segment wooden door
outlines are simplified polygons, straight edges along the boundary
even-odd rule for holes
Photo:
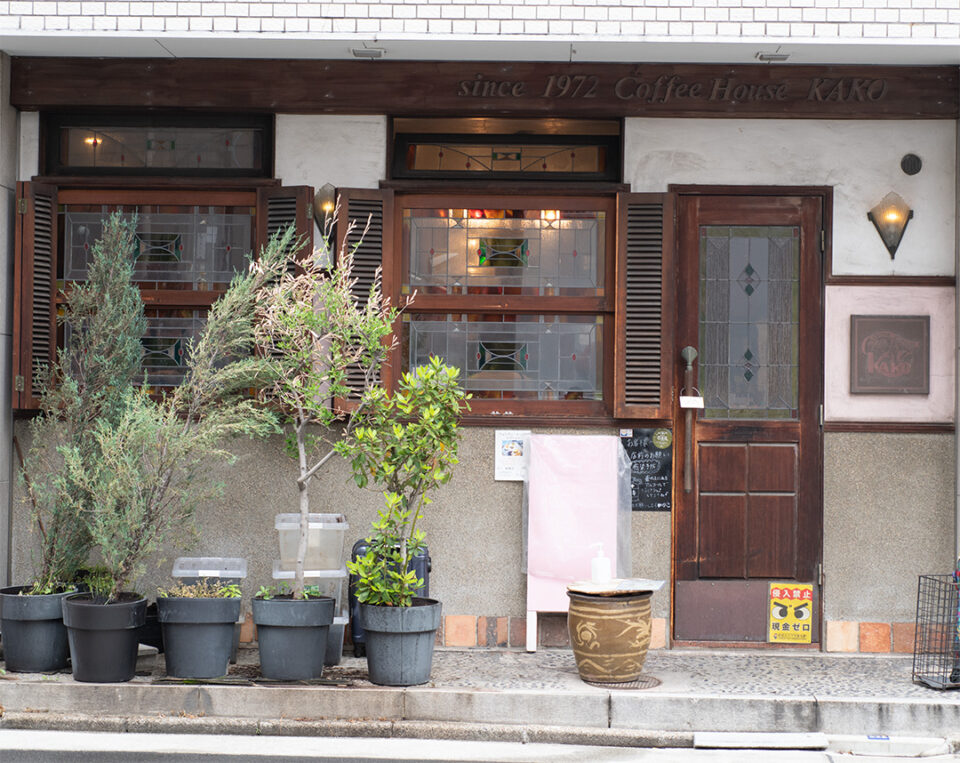
[[[821,555],[822,514],[820,417],[822,366],[821,197],[814,195],[681,195],[678,204],[679,289],[676,346],[677,377],[687,386],[682,395],[703,395],[704,408],[689,410],[675,406],[679,474],[675,518],[674,635],[676,640],[722,642],[767,641],[770,581],[813,583],[812,643],[819,642],[819,608],[818,572]],[[689,369],[680,354],[685,346],[697,350]]]

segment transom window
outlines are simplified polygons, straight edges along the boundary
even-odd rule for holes
[[[215,118],[179,114],[133,115],[48,115],[45,123],[47,171],[51,175],[149,175],[262,177],[270,174],[272,161],[271,118],[257,115],[219,115]]]
[[[599,120],[521,120],[475,118],[471,119],[395,119],[392,174],[394,178],[500,179],[550,181],[564,180],[585,181],[618,181],[620,176],[620,131],[618,122]]]

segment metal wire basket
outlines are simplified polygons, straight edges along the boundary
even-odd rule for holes
[[[938,689],[960,688],[960,594],[960,575],[955,573],[942,575],[925,575],[919,576],[913,669],[913,681]]]

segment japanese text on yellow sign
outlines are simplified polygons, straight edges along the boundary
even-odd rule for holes
[[[770,586],[769,607],[769,623],[768,642],[812,643],[812,628],[813,588],[812,584],[779,583],[771,582]]]

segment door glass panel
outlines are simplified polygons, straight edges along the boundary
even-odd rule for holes
[[[700,230],[700,250],[699,383],[705,402],[704,419],[796,419],[798,414],[799,302],[799,227],[702,226]]]

